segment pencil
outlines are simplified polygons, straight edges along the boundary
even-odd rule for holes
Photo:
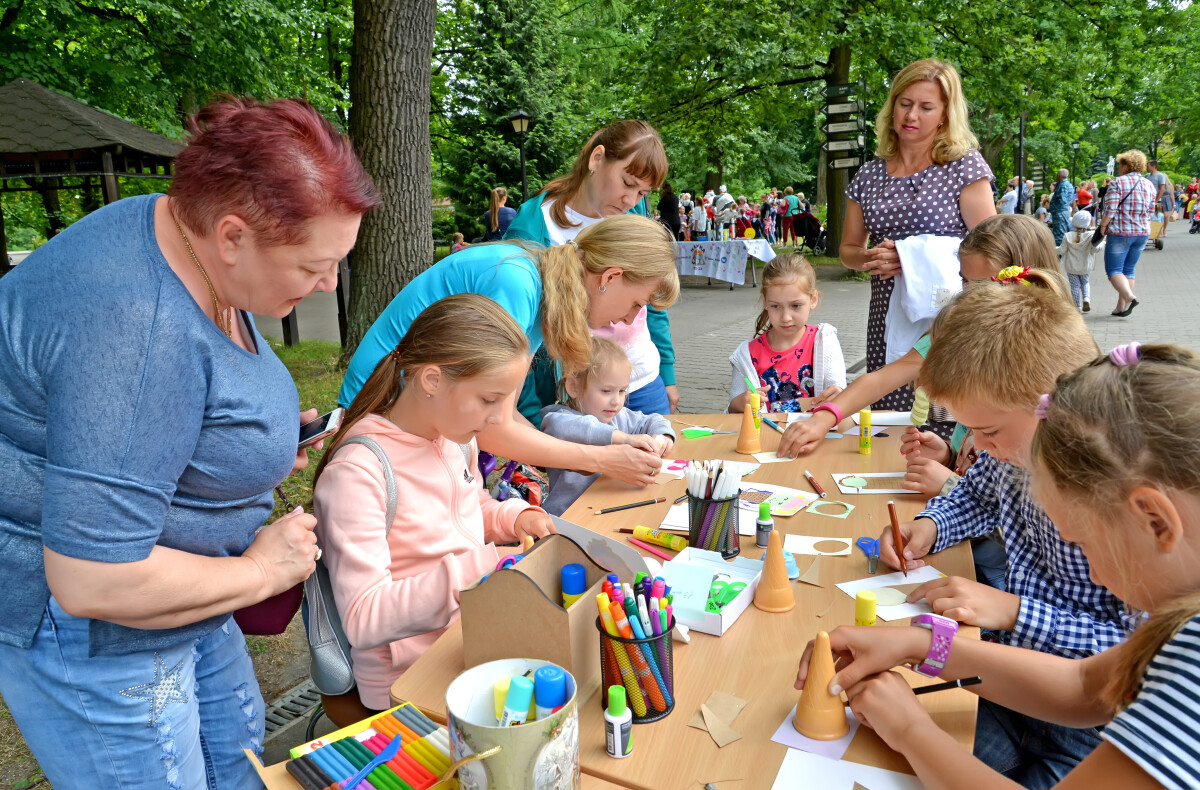
[[[805,469],[804,474],[805,476],[820,498],[827,498],[827,493],[818,482],[811,472]]]
[[[974,676],[957,680],[944,682],[921,687],[914,690],[914,694],[919,695],[946,690],[976,685],[982,683],[982,678],[978,676]]]
[[[655,528],[656,530],[670,532],[677,532],[686,534],[689,530],[681,528],[660,526]],[[619,528],[616,532],[623,534],[634,534],[634,528]]]
[[[666,501],[666,497],[659,497],[653,499],[632,503],[607,508],[596,511],[596,514],[604,514],[644,506],[660,503]]]
[[[906,579],[907,573],[906,567],[907,562],[904,556],[904,540],[900,528],[894,501],[889,501],[887,505],[892,528],[894,543],[897,556],[902,567],[902,573]]]

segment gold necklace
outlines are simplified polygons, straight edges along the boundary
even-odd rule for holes
[[[213,285],[205,270],[199,261],[187,236],[184,232],[172,207],[171,212],[174,223],[194,264],[205,280],[214,308],[216,325],[232,340],[232,318],[222,310]]]

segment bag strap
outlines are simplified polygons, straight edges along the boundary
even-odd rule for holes
[[[345,440],[334,450],[335,455],[348,445],[357,444],[364,446],[371,450],[379,460],[383,468],[386,494],[386,524],[385,535],[390,533],[394,520],[397,504],[397,488],[393,470],[390,460],[383,449],[376,441],[369,437],[361,435],[356,435]]]

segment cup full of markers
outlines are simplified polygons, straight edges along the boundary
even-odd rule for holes
[[[730,559],[740,553],[738,498],[741,492],[742,468],[740,464],[728,464],[723,461],[691,461],[684,471],[687,486],[689,527],[689,544],[695,548],[720,552],[724,559]]]
[[[666,717],[674,707],[673,657],[671,635],[674,622],[668,587],[663,579],[646,576],[634,580],[633,584],[622,583],[612,573],[604,583],[602,592],[595,597],[599,615],[595,622],[600,634],[602,689],[601,702],[607,709],[609,688],[621,685],[634,724],[653,722]]]

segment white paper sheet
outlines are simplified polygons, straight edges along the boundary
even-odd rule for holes
[[[883,424],[876,424],[873,422],[870,434],[872,436],[877,436],[880,434],[885,432],[890,426]],[[842,432],[844,436],[854,436],[856,437],[861,435],[861,429],[858,425]]]
[[[911,425],[911,411],[903,412],[872,412],[872,425],[887,426],[906,426]],[[860,423],[859,412],[854,412],[852,418],[856,425]]]
[[[868,590],[895,585],[921,583],[944,577],[945,575],[931,566],[927,565],[908,572],[907,577],[901,572],[872,576],[852,581],[837,584],[836,587],[853,599],[860,590]],[[877,606],[877,617],[888,621],[908,618],[933,611],[925,600],[914,603],[907,603],[895,606]]]
[[[820,740],[808,738],[797,731],[792,723],[797,706],[793,706],[784,720],[771,739],[774,742],[799,750],[837,760],[845,753],[858,730],[860,724],[848,707],[844,710],[849,728],[847,734],[835,740]],[[806,784],[810,787],[822,787],[822,785]]]
[[[914,776],[840,760],[836,760],[794,749],[788,749],[771,790],[793,790],[810,787],[826,790],[853,790],[856,782],[871,790],[923,790],[924,785]]]
[[[906,494],[914,492],[898,487],[906,474],[902,472],[887,472],[885,473],[835,473],[831,474],[841,494]],[[874,478],[888,478],[895,481],[896,488],[858,488],[847,486],[842,483],[845,478],[861,477],[867,480]]]
[[[841,556],[850,555],[852,539],[837,537],[835,538],[790,534],[785,537],[784,544],[784,549],[795,554],[804,555]],[[821,551],[815,548],[816,544],[820,543],[828,541],[844,544],[842,548],[829,551]]]

